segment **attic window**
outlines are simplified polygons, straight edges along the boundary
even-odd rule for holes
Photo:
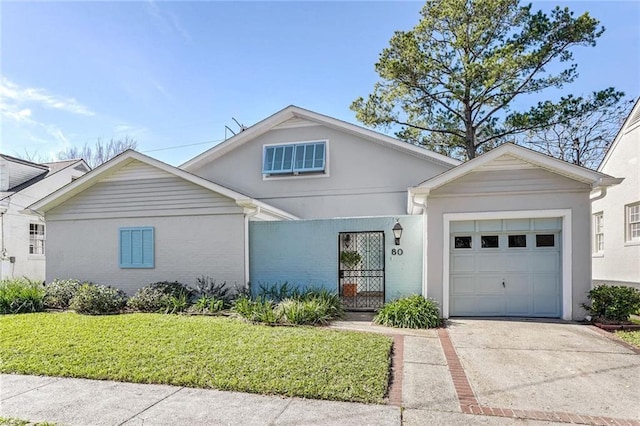
[[[316,141],[312,142],[308,142],[265,146],[263,150],[263,169],[262,171],[264,175],[284,175],[288,174],[297,175],[303,173],[324,173],[326,164],[326,141]]]

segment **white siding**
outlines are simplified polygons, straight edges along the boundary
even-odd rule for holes
[[[613,284],[633,284],[640,288],[640,243],[636,243],[625,241],[625,205],[640,202],[640,122],[636,121],[629,124],[623,131],[620,138],[610,154],[608,160],[599,171],[617,177],[623,177],[624,181],[620,184],[609,188],[605,197],[592,203],[592,213],[602,212],[604,221],[604,252],[600,255],[593,255],[593,278],[594,284],[604,283]],[[635,114],[640,114],[640,107],[637,107]]]

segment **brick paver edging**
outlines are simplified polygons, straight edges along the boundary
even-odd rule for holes
[[[467,378],[458,355],[446,329],[438,329],[438,335],[449,369],[458,398],[460,404],[460,408],[463,413],[470,414],[493,416],[533,420],[549,421],[573,424],[596,425],[610,426],[608,425],[640,426],[640,420],[619,419],[599,416],[578,415],[573,413],[510,409],[490,407],[479,404]]]
[[[399,334],[393,334],[393,348],[390,384],[390,387],[388,393],[388,403],[391,405],[400,407],[402,404],[402,381],[403,373],[404,351],[404,336]]]
[[[625,341],[618,337],[615,333],[609,332],[593,325],[589,325],[589,328],[601,335],[626,348],[630,350],[636,354],[640,354],[640,348],[637,347]]]

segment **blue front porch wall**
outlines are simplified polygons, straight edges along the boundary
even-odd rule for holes
[[[423,216],[396,216],[391,217],[342,218],[336,219],[266,222],[251,222],[249,227],[250,267],[251,288],[254,293],[259,290],[260,285],[269,286],[286,282],[300,288],[321,287],[336,293],[338,288],[338,233],[346,232],[385,231],[385,302],[412,294],[422,294],[423,252]],[[404,229],[400,245],[395,247],[392,229],[397,218]]]

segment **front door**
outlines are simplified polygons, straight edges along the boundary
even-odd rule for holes
[[[379,231],[371,232],[344,232],[338,234],[339,260],[339,293],[347,309],[360,309],[367,310],[383,307],[385,294],[384,245],[384,232]]]

